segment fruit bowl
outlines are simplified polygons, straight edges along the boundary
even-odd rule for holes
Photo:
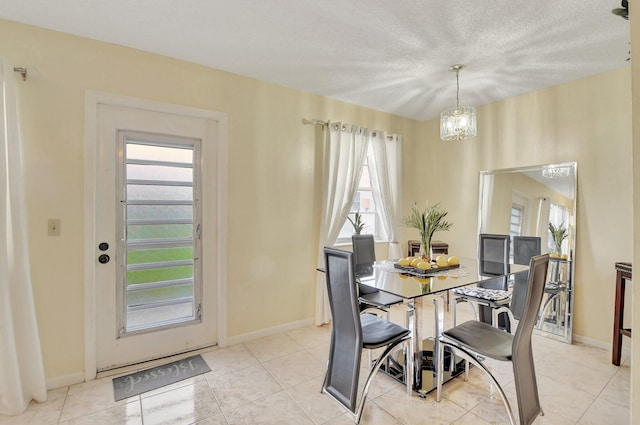
[[[403,266],[395,262],[393,267],[402,271],[402,273],[408,274],[416,276],[427,276],[435,274],[439,272],[451,269],[459,268],[461,264],[456,264],[448,266],[438,267],[433,261],[430,269],[420,269],[416,267],[408,266]]]

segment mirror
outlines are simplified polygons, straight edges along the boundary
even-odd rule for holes
[[[556,164],[550,164],[517,168],[481,171],[479,193],[479,233],[506,234],[512,236],[510,262],[514,262],[514,236],[534,237],[540,239],[541,253],[549,253],[551,257],[545,292],[535,332],[570,343],[572,339],[575,242],[576,226],[576,204],[577,162],[567,162]]]

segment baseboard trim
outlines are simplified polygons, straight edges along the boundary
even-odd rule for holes
[[[50,390],[64,387],[84,382],[85,380],[85,376],[84,372],[76,372],[76,373],[54,377],[46,379],[46,385],[48,390]]]
[[[234,336],[228,337],[226,343],[227,346],[248,342],[253,340],[296,329],[312,325],[314,324],[314,319],[312,318],[302,320],[288,323],[269,328],[262,329],[257,331],[250,332]]]
[[[573,341],[586,345],[604,349],[608,350],[612,350],[612,344],[604,341],[594,339],[587,337],[573,334]],[[631,355],[631,350],[629,346],[624,347],[626,346],[624,337],[623,340],[622,355],[629,356]],[[630,342],[630,338],[628,341]]]

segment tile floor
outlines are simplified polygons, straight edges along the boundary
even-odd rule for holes
[[[309,326],[230,347],[214,349],[201,354],[213,370],[209,373],[118,402],[114,402],[111,377],[49,391],[48,401],[41,404],[33,402],[21,416],[0,416],[0,425],[34,424],[43,425],[117,424],[138,425],[183,425],[289,424],[293,425],[316,424],[336,425],[353,423],[351,416],[328,396],[320,393],[331,328]],[[630,372],[628,356],[621,367],[610,365],[610,351],[578,344],[569,345],[536,335],[534,339],[534,350],[541,401],[546,415],[535,420],[537,425],[594,424],[629,425],[629,402]],[[444,386],[442,402],[437,403],[433,392],[423,399],[415,395],[409,398],[402,385],[382,374],[377,375],[372,386],[361,424],[389,425],[394,424],[445,424],[464,425],[507,424],[508,420],[501,399],[484,375],[474,367],[467,383],[460,377]],[[505,388],[511,400],[516,400],[510,366],[491,362],[489,365]]]

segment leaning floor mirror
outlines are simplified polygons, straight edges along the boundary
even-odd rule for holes
[[[544,297],[536,326],[536,332],[571,344],[572,338],[575,256],[577,162],[563,163],[505,169],[481,171],[479,183],[479,233],[507,234],[511,236],[511,262],[518,261],[518,243],[535,241],[540,253],[550,253],[549,269]],[[530,246],[523,249],[531,252]]]

